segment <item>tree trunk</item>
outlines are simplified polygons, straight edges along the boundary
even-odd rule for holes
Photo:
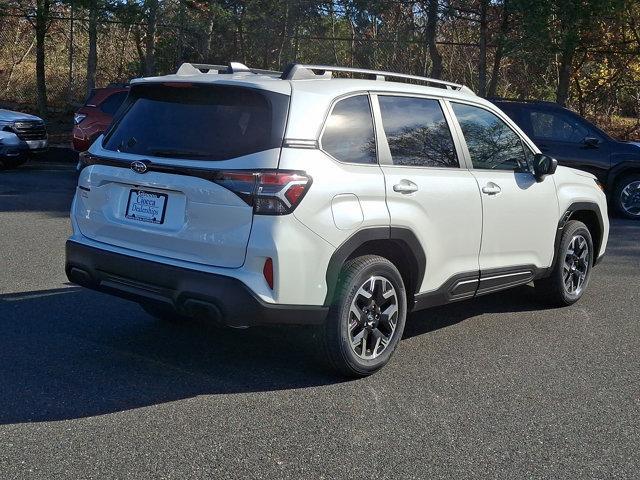
[[[207,22],[205,32],[205,43],[202,55],[202,59],[205,64],[211,61],[209,57],[210,55],[211,48],[214,30],[215,25],[214,6],[214,0],[209,0],[209,6]]]
[[[278,49],[277,64],[276,68],[280,68],[282,64],[282,58],[285,45],[289,31],[290,11],[288,1],[285,5],[285,13],[284,24],[281,33],[281,39],[280,44]],[[270,68],[269,66],[265,66],[265,68]]]
[[[147,28],[145,42],[145,52],[144,75],[147,76],[152,76],[156,75],[156,65],[155,46],[157,23],[157,17],[159,4],[159,0],[147,0],[148,9]]]
[[[333,55],[335,60],[335,64],[338,65],[340,64],[336,42],[335,17],[334,2],[329,2],[330,13],[331,23],[331,29],[332,45]]]
[[[74,97],[74,76],[75,54],[75,44],[74,40],[75,26],[75,4],[74,0],[71,0],[70,5],[69,41],[68,54],[68,96],[67,100],[70,105],[73,101]]]
[[[145,53],[142,47],[141,27],[135,25],[134,29],[135,45],[138,56],[139,62],[139,76],[143,76],[145,71]]]
[[[436,79],[440,79],[442,76],[442,56],[438,50],[436,42],[438,19],[438,0],[429,0],[427,14],[426,39],[432,66],[430,76]]]
[[[129,46],[129,39],[133,26],[129,25],[126,30],[126,35],[122,36],[122,40],[120,50],[120,55],[118,61],[117,78],[120,82],[123,76],[124,64],[124,60],[128,44]]]
[[[556,95],[556,102],[564,107],[568,99],[570,83],[572,71],[572,66],[575,49],[571,41],[567,41],[561,55],[558,76],[558,83]]]
[[[186,24],[186,11],[185,4],[183,0],[178,0],[178,19],[179,23],[178,32],[178,39],[176,53],[176,65],[181,65],[184,60],[184,49],[185,42],[184,40],[185,36],[184,32],[184,28]]]
[[[98,0],[91,0],[89,4],[88,42],[89,40],[88,49],[86,77],[86,98],[88,98],[96,85],[97,55],[97,35],[98,13]]]
[[[480,5],[480,26],[479,49],[478,77],[479,89],[479,94],[482,98],[486,96],[487,76],[487,45],[488,25],[487,16],[488,0],[481,0]]]
[[[35,24],[34,25],[36,33],[36,73],[37,101],[38,111],[44,119],[47,115],[47,95],[45,71],[45,43],[50,10],[50,0],[37,0]]]
[[[502,18],[498,40],[498,43],[495,54],[494,59],[491,78],[488,89],[488,98],[496,97],[501,63],[502,59],[504,56],[505,43],[509,27],[509,13],[507,0],[505,0],[503,4]]]
[[[240,12],[237,18],[237,32],[239,41],[240,55],[241,61],[246,64],[245,39],[244,27],[244,23],[245,11],[246,11],[244,2],[241,5]]]
[[[507,0],[505,0],[503,4],[502,18],[500,28],[497,47],[494,58],[490,83],[488,89],[488,97],[495,97],[497,93],[497,88],[499,77],[501,62],[504,55],[505,45],[507,35],[509,27],[509,13]]]

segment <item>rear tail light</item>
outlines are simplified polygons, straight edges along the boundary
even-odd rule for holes
[[[94,164],[99,162],[99,158],[94,156],[90,154],[86,151],[79,153],[78,160],[78,170],[82,170],[83,168]]]
[[[271,172],[265,171],[257,172],[235,171],[223,171],[218,173],[212,181],[234,192],[248,204],[253,206],[255,214],[270,215],[282,215],[290,213],[298,206],[312,183],[311,177],[301,172]]]

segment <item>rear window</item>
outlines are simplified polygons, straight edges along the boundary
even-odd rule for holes
[[[322,149],[340,161],[344,162],[364,164],[377,164],[376,147],[372,114],[368,95],[358,95],[338,101],[327,121],[321,141]]]
[[[176,84],[142,85],[133,87],[120,117],[106,137],[103,145],[105,149],[143,155],[209,160],[225,160],[281,146],[286,121],[289,97],[282,94],[232,86],[218,86],[175,83]]]
[[[128,92],[124,91],[115,93],[106,98],[100,105],[100,110],[105,113],[109,115],[114,116],[124,101],[126,97]]]

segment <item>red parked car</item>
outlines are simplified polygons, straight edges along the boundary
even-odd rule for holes
[[[94,140],[108,128],[112,121],[115,114],[118,110],[127,96],[129,89],[128,85],[111,85],[107,87],[94,89],[85,104],[74,114],[73,143],[73,148],[77,151],[85,151],[90,147]]]

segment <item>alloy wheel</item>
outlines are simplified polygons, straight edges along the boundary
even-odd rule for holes
[[[573,236],[570,242],[565,255],[563,271],[563,278],[565,289],[570,295],[580,295],[584,287],[589,267],[589,248],[588,243],[583,235],[578,234]]]
[[[625,212],[634,216],[640,216],[640,180],[636,180],[626,185],[620,194],[620,203]]]
[[[372,276],[360,287],[351,303],[348,322],[350,344],[354,353],[362,359],[370,360],[376,358],[384,352],[392,341],[395,332],[398,319],[398,296],[392,283],[386,278],[382,276]]]

